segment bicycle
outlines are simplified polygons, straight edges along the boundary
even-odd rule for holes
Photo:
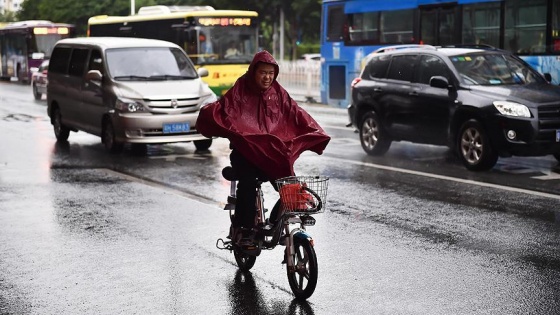
[[[247,248],[236,245],[240,234],[233,227],[235,208],[237,178],[232,167],[228,166],[222,170],[223,177],[231,182],[230,192],[224,210],[229,210],[231,222],[229,240],[225,241],[221,238],[216,241],[216,248],[232,251],[240,271],[249,271],[254,265],[262,250],[273,250],[277,245],[285,246],[283,264],[286,264],[287,275],[290,288],[297,299],[307,299],[312,295],[316,287],[318,278],[318,265],[312,237],[306,231],[306,226],[315,226],[316,220],[310,215],[325,211],[328,183],[328,177],[322,176],[293,176],[279,179],[275,181],[281,198],[274,207],[278,214],[276,222],[272,225],[266,217],[267,210],[264,206],[264,198],[261,186],[265,179],[257,179],[256,215],[254,233],[254,246]]]

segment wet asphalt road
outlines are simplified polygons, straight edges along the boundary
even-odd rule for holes
[[[220,169],[228,163],[227,141],[217,139],[209,152],[195,152],[193,144],[150,146],[146,155],[127,151],[117,157],[104,153],[98,138],[82,133],[71,133],[69,145],[57,144],[46,116],[46,102],[33,100],[29,87],[0,82],[0,128],[4,147],[0,154],[0,314],[560,314],[560,257],[559,218],[560,180],[554,178],[559,166],[550,158],[503,159],[493,171],[482,174],[467,173],[444,148],[396,143],[384,158],[365,157],[352,131],[344,128],[341,112],[318,106],[306,106],[334,138],[324,155],[304,154],[295,166],[299,174],[322,174],[330,176],[329,209],[316,217],[317,225],[308,229],[315,240],[319,264],[319,286],[308,302],[294,301],[284,272],[281,247],[262,253],[250,274],[239,274],[232,254],[214,248],[216,239],[227,235],[227,212],[220,209],[230,186],[220,176]],[[265,187],[267,203],[275,202],[271,187]]]

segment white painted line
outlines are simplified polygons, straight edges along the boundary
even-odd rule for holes
[[[434,174],[423,172],[376,164],[349,160],[333,157],[325,156],[321,158],[327,158],[333,160],[339,161],[345,163],[351,163],[351,164],[369,167],[390,171],[420,176],[450,181],[467,184],[477,185],[477,186],[494,188],[512,192],[517,192],[526,194],[536,196],[560,200],[560,195],[558,195],[541,192],[518,188],[499,185],[495,184],[487,183],[464,179],[441,175]]]

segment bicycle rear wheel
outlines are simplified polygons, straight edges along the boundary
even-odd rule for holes
[[[309,298],[315,290],[318,278],[318,267],[316,255],[313,247],[308,239],[303,239],[294,237],[294,247],[295,251],[293,257],[294,265],[293,267],[287,266],[287,274],[290,287],[296,298],[303,299]]]
[[[242,252],[240,249],[234,249],[234,256],[238,266],[241,271],[249,271],[254,265],[256,261],[257,256],[252,256]]]

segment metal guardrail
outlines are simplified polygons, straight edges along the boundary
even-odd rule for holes
[[[299,60],[297,61],[278,61],[280,69],[277,80],[290,94],[296,101],[303,101],[311,103],[316,103],[320,101],[321,62],[317,61],[311,61]]]

